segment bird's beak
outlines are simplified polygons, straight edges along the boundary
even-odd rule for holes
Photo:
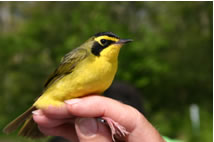
[[[121,39],[114,44],[124,44],[134,41],[131,39]]]

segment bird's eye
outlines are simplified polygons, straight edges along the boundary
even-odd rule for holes
[[[104,46],[107,42],[107,40],[103,39],[102,38],[101,42]]]

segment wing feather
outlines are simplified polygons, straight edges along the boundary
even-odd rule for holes
[[[72,51],[66,54],[62,59],[60,65],[56,69],[49,77],[45,83],[44,87],[45,87],[46,90],[50,85],[64,77],[66,75],[72,73],[73,70],[78,63],[83,60],[88,56],[88,51],[85,49],[81,48],[77,48]]]

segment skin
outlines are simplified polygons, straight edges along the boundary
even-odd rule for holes
[[[112,119],[120,124],[126,128],[130,133],[127,138],[126,136],[125,142],[164,142],[164,141],[158,132],[139,111],[132,107],[115,100],[106,97],[100,96],[88,96],[86,97],[77,99],[67,100],[63,106],[59,108],[51,106],[45,109],[41,110],[37,110],[33,112],[33,118],[38,125],[39,128],[44,134],[52,136],[61,136],[73,142],[112,142],[111,134],[108,128],[102,123],[98,121],[95,117],[107,117]]]

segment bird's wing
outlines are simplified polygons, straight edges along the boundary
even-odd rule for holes
[[[44,88],[45,86],[45,90],[52,84],[58,80],[59,80],[65,76],[66,75],[70,73],[72,73],[72,72],[76,65],[88,56],[89,54],[87,50],[82,48],[79,48],[75,49],[67,54],[63,57],[60,64],[56,70],[51,74],[45,83]]]

